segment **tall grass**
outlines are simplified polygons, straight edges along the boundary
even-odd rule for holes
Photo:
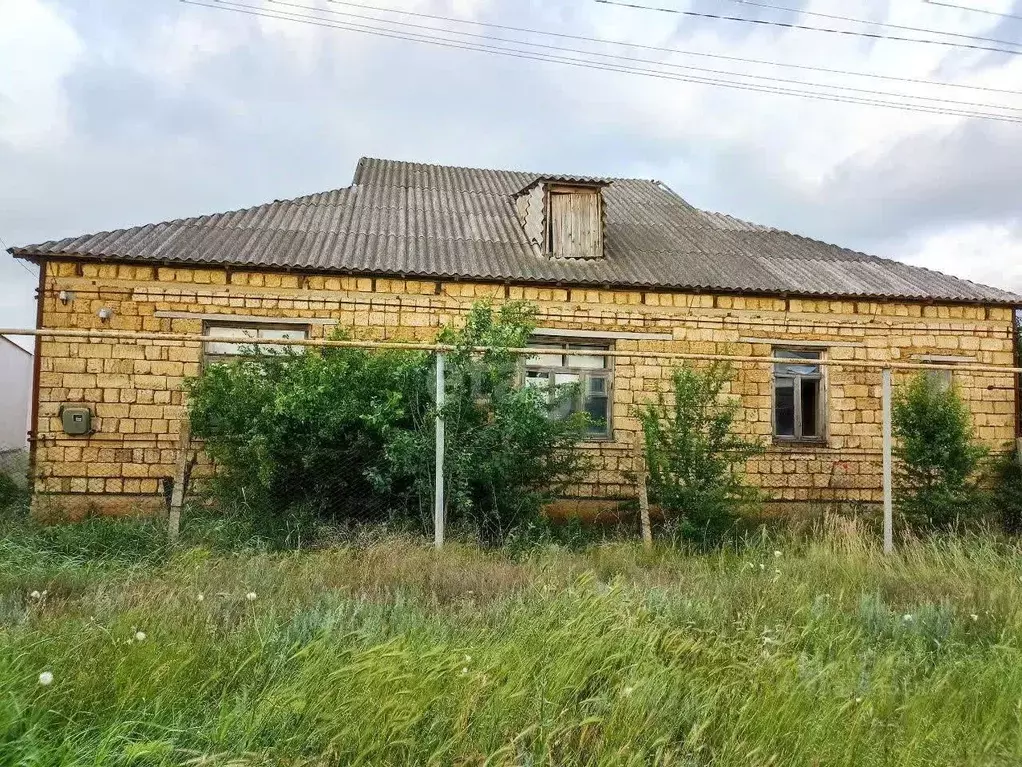
[[[173,552],[137,543],[146,526],[133,522],[120,531],[148,556],[134,562],[115,545],[81,556],[32,534],[6,536],[0,552],[0,764],[34,765],[539,765],[656,764],[669,765],[1007,765],[1022,762],[1021,557],[1017,546],[982,537],[914,542],[890,559],[857,531],[832,531],[814,540],[759,539],[742,548],[697,556],[667,547],[648,551],[630,543],[604,543],[573,552],[551,544],[509,556],[454,544],[437,553],[416,538],[397,537],[309,552],[219,552],[198,545]],[[53,673],[52,685],[39,684],[42,672]]]

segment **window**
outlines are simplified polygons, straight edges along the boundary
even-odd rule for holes
[[[606,344],[571,343],[551,339],[538,339],[528,344],[533,347],[548,349],[564,349],[561,353],[541,353],[527,359],[525,365],[525,384],[545,390],[551,404],[551,417],[564,418],[575,412],[584,411],[588,413],[592,422],[589,428],[589,436],[594,439],[609,439],[611,435],[610,424],[610,407],[611,373],[608,357],[601,353],[609,350],[610,346]],[[562,401],[557,396],[558,388],[574,384],[578,389],[572,398]]]
[[[600,189],[588,188],[552,187],[548,193],[547,242],[547,251],[554,256],[568,258],[595,258],[603,256],[601,198]]]
[[[953,381],[953,372],[950,370],[931,370],[925,370],[925,375],[931,382],[934,386],[936,390],[942,393],[946,392],[952,387]]]
[[[258,339],[308,339],[308,325],[294,325],[254,324],[250,325],[223,323],[206,323],[204,335],[224,338],[239,337]],[[210,360],[235,358],[242,355],[245,344],[234,342],[207,341],[204,350],[206,358]],[[305,347],[283,344],[258,344],[262,351],[280,351],[291,350],[300,351]]]
[[[825,437],[825,408],[822,369],[821,365],[777,363],[774,369],[774,436],[781,440],[804,441],[822,441]],[[797,360],[821,359],[821,352],[801,349],[774,349],[774,357]]]

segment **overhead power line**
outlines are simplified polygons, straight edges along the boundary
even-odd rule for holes
[[[1019,124],[1022,120],[1016,116],[962,109],[952,109],[928,105],[798,89],[704,77],[698,77],[665,72],[660,70],[614,64],[586,58],[574,58],[518,49],[511,47],[502,47],[432,36],[333,21],[319,16],[308,16],[219,0],[213,3],[196,0],[180,0],[187,4],[249,15],[257,17],[287,21],[325,28],[347,30],[376,36],[424,43],[441,47],[490,53],[521,59],[553,62],[582,68],[633,74],[659,79],[716,86],[745,91],[790,95],[816,100],[887,107],[930,114],[980,118]]]
[[[387,19],[374,16],[322,9],[281,0],[267,0],[277,6],[283,6],[310,11],[319,11],[347,18],[353,18],[394,25],[403,28],[443,33],[504,43],[510,43],[562,53],[570,53],[659,67],[717,75],[722,75],[762,81],[865,94],[871,96],[902,98],[940,103],[949,105],[1022,112],[1022,107],[954,100],[941,97],[909,94],[825,83],[816,83],[799,80],[685,65],[661,61],[539,43],[521,40],[515,40],[483,34],[466,32]],[[316,19],[320,17],[304,17]]]
[[[796,13],[802,15],[886,28],[967,39],[1017,47],[1021,45],[1018,41],[1013,41],[920,27],[890,23],[807,10],[752,0],[726,0],[733,3],[772,10]]]
[[[714,75],[722,75],[789,85],[803,86],[885,97],[903,98],[959,106],[1022,112],[1022,107],[976,102],[953,100],[942,97],[910,94],[826,83],[818,83],[779,77],[692,66],[656,60],[546,44],[522,40],[512,40],[487,34],[467,32],[412,23],[362,14],[322,9],[282,0],[267,0],[274,5],[325,13],[346,18],[352,18],[393,25],[405,29],[424,30],[430,33],[443,33],[490,41],[520,45],[563,53],[578,54],[626,62],[630,65],[635,63],[678,70],[691,71]],[[343,5],[354,5],[347,3],[339,3]]]
[[[624,7],[640,10],[725,21],[833,34],[874,39],[951,47],[1013,55],[1022,55],[1022,47],[1016,48],[995,47],[955,41],[905,37],[902,36],[816,26],[772,20],[755,19],[641,4],[624,0],[593,0],[601,4]]]
[[[560,32],[501,24],[379,6],[345,0],[328,0],[333,4],[347,7],[411,17],[435,20],[458,24],[555,38],[626,47],[634,49],[711,59],[846,76],[923,85],[936,87],[972,90],[1015,95],[1022,95],[1022,91],[997,88],[986,86],[930,80],[824,67],[820,66],[783,62],[667,47]]]
[[[15,259],[15,262],[30,275],[34,278],[38,275],[32,271],[29,267],[25,265],[23,261],[19,259]],[[0,236],[0,248],[2,248],[4,252],[8,251],[10,249],[5,240]]]
[[[984,14],[1002,18],[1006,18],[1022,20],[1022,15],[1007,13],[997,12],[986,9],[969,6],[960,5],[936,0],[924,0],[927,4]]]

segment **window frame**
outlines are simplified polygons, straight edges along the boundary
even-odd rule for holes
[[[614,374],[614,357],[604,356],[604,368],[575,367],[568,364],[568,357],[575,355],[597,356],[600,352],[614,351],[613,341],[544,336],[532,336],[528,343],[529,348],[561,350],[562,364],[558,366],[543,364],[530,364],[531,358],[523,355],[520,373],[520,384],[527,387],[527,376],[530,371],[549,374],[548,397],[552,398],[556,381],[556,375],[577,375],[580,386],[579,401],[574,404],[572,412],[585,411],[586,398],[599,397],[606,401],[606,419],[601,433],[587,432],[583,439],[587,442],[611,442],[614,438],[613,412]],[[599,395],[589,392],[589,382],[592,378],[605,381],[605,391]]]
[[[238,320],[203,320],[203,336],[209,336],[214,328],[231,329],[239,330],[239,336],[242,331],[255,331],[255,339],[261,339],[263,331],[289,331],[303,334],[299,336],[295,336],[295,340],[308,340],[311,335],[311,325],[307,324],[259,321],[250,323]],[[254,355],[238,353],[234,354],[209,352],[209,346],[218,341],[203,341],[202,356],[203,364],[219,362],[228,362],[238,359],[252,359]],[[280,338],[283,343],[273,346],[290,347],[286,342],[289,338]],[[301,346],[295,348],[299,351],[303,351],[305,347]],[[260,348],[267,345],[259,344]]]
[[[771,369],[771,432],[774,443],[782,445],[826,445],[828,441],[829,407],[828,385],[825,365],[818,365],[818,373],[812,374],[778,375],[778,365],[783,363],[773,363]],[[778,434],[778,415],[777,382],[779,378],[793,380],[793,435]],[[816,414],[816,435],[805,436],[802,390],[803,380],[819,381],[819,387]],[[773,347],[771,356],[777,358],[782,354],[793,354],[792,359],[825,359],[826,348],[777,345]]]

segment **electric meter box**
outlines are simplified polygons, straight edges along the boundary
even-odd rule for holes
[[[63,429],[66,434],[71,435],[86,435],[91,433],[91,411],[89,407],[85,406],[66,406],[61,409],[61,416]]]

